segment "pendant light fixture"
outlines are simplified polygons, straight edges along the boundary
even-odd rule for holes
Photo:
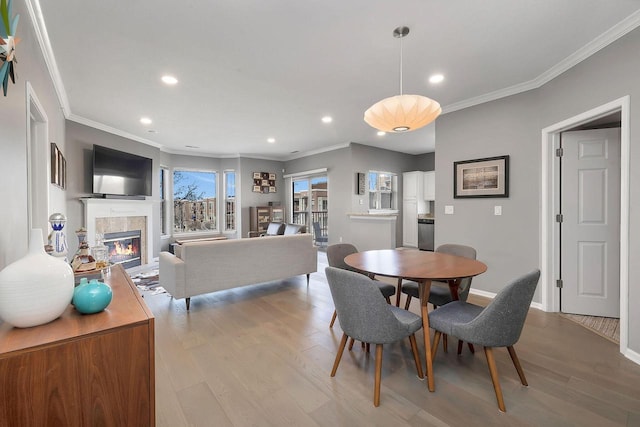
[[[419,95],[415,95],[403,94],[402,81],[402,39],[409,34],[409,27],[398,27],[393,32],[393,36],[400,39],[400,95],[387,98],[380,101],[371,106],[364,114],[364,121],[371,126],[381,131],[398,133],[412,131],[420,128],[434,121],[440,114],[442,110],[439,103],[427,97]]]

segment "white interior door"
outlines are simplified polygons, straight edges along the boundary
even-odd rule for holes
[[[620,297],[619,277],[620,249],[620,128],[611,128],[568,132],[562,133],[563,154],[561,160],[562,169],[561,198],[563,220],[561,226],[561,273],[563,285],[561,292],[561,312],[610,317],[619,317]]]

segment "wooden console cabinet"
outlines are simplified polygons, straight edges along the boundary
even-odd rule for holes
[[[47,324],[25,329],[13,328],[5,323],[0,324],[0,426],[155,426],[154,318],[127,274],[121,266],[114,266],[104,281],[112,286],[113,300],[104,312],[83,316],[70,305],[61,317]]]

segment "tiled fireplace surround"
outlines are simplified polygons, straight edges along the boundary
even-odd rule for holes
[[[118,232],[136,230],[141,230],[141,259],[142,265],[147,264],[153,253],[153,239],[152,226],[153,202],[148,200],[105,199],[95,198],[83,198],[85,227],[87,231],[87,241],[90,246],[94,246],[96,233]]]

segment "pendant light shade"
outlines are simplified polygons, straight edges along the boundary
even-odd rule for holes
[[[372,105],[364,114],[364,121],[371,126],[381,131],[388,132],[404,132],[416,130],[434,121],[441,113],[441,108],[439,103],[427,97],[419,95],[402,94],[402,38],[409,34],[409,27],[397,27],[393,33],[394,37],[401,39],[400,47],[400,95],[386,98]]]
[[[427,97],[415,95],[404,94],[387,98],[376,103],[367,110],[364,115],[364,121],[374,128],[386,132],[403,132],[415,130],[424,126],[435,120],[441,114],[441,108],[439,103]]]

